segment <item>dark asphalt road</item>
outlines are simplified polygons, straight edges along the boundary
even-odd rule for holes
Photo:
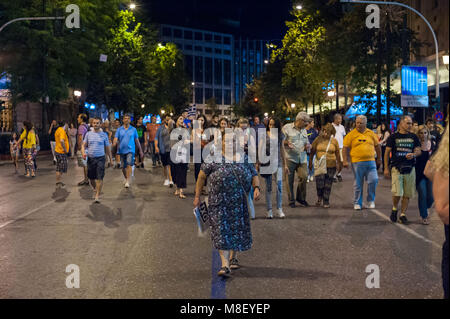
[[[442,298],[440,273],[441,245],[444,239],[443,226],[435,213],[431,217],[431,226],[420,225],[416,198],[412,201],[409,210],[410,226],[392,225],[387,219],[391,210],[390,181],[381,178],[377,191],[376,210],[352,211],[352,175],[346,171],[343,183],[334,184],[330,209],[284,207],[286,219],[265,220],[265,199],[256,203],[257,219],[252,222],[254,245],[251,250],[238,256],[243,268],[234,272],[232,278],[225,281],[216,277],[218,266],[218,254],[213,250],[209,237],[199,239],[192,211],[193,192],[194,188],[192,170],[188,177],[187,199],[183,200],[172,196],[173,190],[163,186],[160,170],[138,169],[131,190],[124,189],[120,170],[107,169],[101,204],[93,204],[91,188],[75,186],[81,180],[82,172],[71,160],[68,174],[65,178],[66,190],[55,191],[54,167],[48,159],[40,158],[38,178],[30,179],[13,174],[12,165],[0,165],[0,298],[247,298]],[[80,270],[80,289],[66,288],[66,267],[70,264],[77,264]],[[366,267],[370,264],[377,264],[380,270],[380,288],[370,289],[366,288]],[[308,183],[308,197],[310,203],[315,203],[315,183]]]

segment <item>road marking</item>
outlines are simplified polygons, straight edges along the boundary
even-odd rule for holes
[[[1,229],[12,223],[13,223],[18,220],[22,219],[35,212],[50,205],[51,204],[55,203],[54,199],[30,211],[25,213],[14,219],[8,221],[4,223],[0,224],[0,229]]]
[[[427,243],[431,244],[437,248],[440,249],[442,248],[442,245],[439,245],[439,244],[432,241],[419,234],[413,230],[397,222],[398,223],[392,223],[392,222],[389,217],[379,211],[375,209],[369,209],[373,212],[380,217],[386,220],[412,235],[426,242]]]
[[[213,248],[212,251],[212,270],[211,293],[211,299],[226,299],[226,279],[222,278],[217,275],[217,273],[220,269],[222,265],[220,256],[218,250],[217,250]]]

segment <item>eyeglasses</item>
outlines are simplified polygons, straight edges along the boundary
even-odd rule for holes
[[[359,142],[366,142],[367,140],[366,139],[362,140],[363,139],[358,139]]]

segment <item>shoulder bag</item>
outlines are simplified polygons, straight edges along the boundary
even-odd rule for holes
[[[318,159],[317,160],[317,155],[314,161],[314,176],[322,175],[327,173],[327,166],[326,159],[330,144],[333,137],[334,136],[331,136],[327,147],[326,150],[325,154]]]

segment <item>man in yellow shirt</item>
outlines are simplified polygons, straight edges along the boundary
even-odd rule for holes
[[[65,185],[61,180],[63,173],[67,173],[67,154],[69,150],[69,140],[67,135],[65,126],[64,122],[60,122],[56,131],[55,132],[55,138],[56,146],[55,144],[56,167],[56,187],[61,187],[62,189]]]
[[[377,167],[381,166],[381,148],[378,141],[378,138],[373,131],[367,129],[367,118],[361,115],[356,118],[356,127],[349,134],[345,136],[343,146],[343,166],[348,168],[348,154],[349,150],[352,164],[352,169],[355,177],[354,190],[354,210],[361,210],[363,202],[363,187],[364,179],[367,179],[368,189],[367,200],[368,208],[375,208],[375,193],[378,180]],[[375,161],[375,152],[377,156]]]

